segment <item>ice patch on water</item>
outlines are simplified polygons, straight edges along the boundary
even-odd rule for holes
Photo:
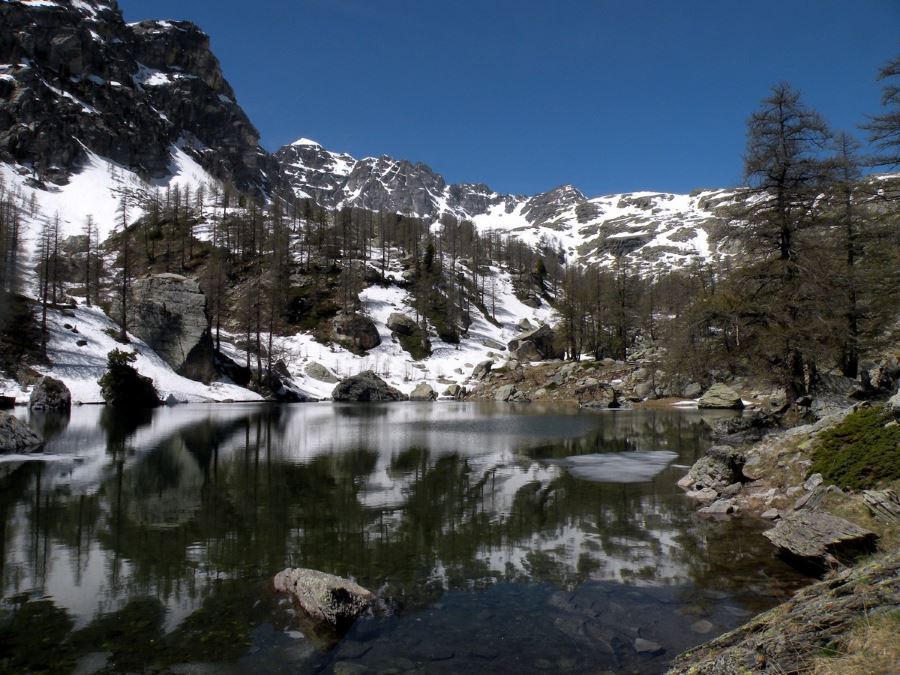
[[[636,483],[649,481],[679,456],[673,451],[643,451],[591,454],[574,456],[552,462],[560,465],[567,469],[571,475],[577,478],[594,482],[621,483]]]

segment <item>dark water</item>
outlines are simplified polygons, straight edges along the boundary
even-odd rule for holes
[[[706,446],[711,414],[675,411],[576,412],[526,407],[449,404],[259,406],[255,405],[180,406],[134,416],[99,407],[76,408],[68,420],[32,415],[30,422],[50,438],[44,460],[0,462],[0,581],[0,671],[7,672],[399,672],[660,672],[677,652],[743,623],[751,615],[782,600],[803,581],[774,557],[757,524],[748,520],[712,522],[699,517],[674,483]],[[266,581],[285,566],[303,566],[353,578],[378,594],[377,606],[335,645],[304,636],[288,601],[273,595]],[[639,654],[637,638],[659,644]]]

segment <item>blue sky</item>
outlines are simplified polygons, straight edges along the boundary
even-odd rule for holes
[[[638,190],[689,191],[695,188],[734,185],[741,181],[746,120],[775,82],[788,81],[835,127],[852,131],[868,114],[880,112],[879,67],[900,52],[900,0],[691,0],[677,1],[503,0],[119,0],[127,21],[163,17],[192,20],[205,29],[240,102],[260,131],[263,145],[272,150],[301,136],[315,139],[330,149],[365,156],[385,154],[425,162],[454,182],[484,182],[500,192],[533,193],[571,182],[589,195]]]

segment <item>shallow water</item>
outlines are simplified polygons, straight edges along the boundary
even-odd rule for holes
[[[804,581],[773,556],[755,521],[710,521],[699,516],[674,483],[709,444],[707,431],[718,414],[693,411],[578,411],[500,404],[421,404],[276,406],[248,404],[190,405],[131,415],[100,407],[76,407],[69,420],[32,414],[29,421],[49,438],[40,461],[0,461],[0,584],[0,671],[106,671],[251,672],[603,672],[660,672],[677,652],[732,628],[785,598]],[[303,566],[353,578],[377,593],[376,607],[336,643],[305,635],[289,602],[273,595],[267,581],[285,566]]]

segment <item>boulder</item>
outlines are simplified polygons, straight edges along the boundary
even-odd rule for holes
[[[431,386],[426,383],[419,383],[412,391],[409,396],[411,401],[434,401],[438,396]]]
[[[791,513],[782,518],[774,528],[763,533],[779,550],[782,555],[804,566],[822,572],[840,565],[850,564],[859,555],[873,551],[878,538],[876,534],[842,518],[820,511],[803,510]]]
[[[129,332],[142,340],[175,370],[187,376],[192,376],[187,372],[182,372],[190,354],[205,339],[209,339],[205,297],[197,282],[180,275],[165,273],[134,280],[129,290],[128,321]],[[121,305],[118,300],[114,300],[110,315],[116,319],[121,313]],[[198,353],[211,363],[212,357],[207,347]],[[206,370],[194,363],[190,370]]]
[[[490,360],[486,360],[477,364],[473,370],[471,375],[471,379],[481,381],[487,378],[491,371],[494,362]]]
[[[4,412],[0,412],[0,453],[22,453],[36,451],[44,441],[24,422],[11,414]]]
[[[332,397],[335,401],[356,402],[399,401],[408,399],[408,397],[395,388],[390,386],[375,373],[369,369],[339,382],[332,392]]]
[[[465,388],[457,384],[451,384],[444,390],[443,395],[446,396],[451,397],[457,400],[461,400],[467,393]]]
[[[732,447],[725,445],[718,445],[710,448],[705,456],[696,461],[689,470],[688,474],[679,481],[678,485],[695,493],[705,490],[712,490],[717,495],[730,486],[742,483],[744,479],[742,472],[745,461],[744,455]],[[703,492],[704,499],[709,493]]]
[[[687,385],[683,388],[682,393],[684,397],[693,399],[699,397],[702,392],[702,386],[698,383],[694,382]]]
[[[898,392],[887,401],[887,406],[888,410],[892,411],[895,415],[900,416],[900,389]]]
[[[523,341],[515,351],[514,355],[517,360],[526,362],[533,361],[539,361],[543,359],[543,357],[533,342],[529,341]]]
[[[374,596],[370,591],[349,580],[319,571],[302,568],[288,568],[275,575],[273,582],[276,591],[290,594],[307,616],[315,622],[325,624],[339,630],[347,629],[368,606]]]
[[[346,313],[340,312],[332,321],[332,339],[348,349],[357,353],[367,351],[379,345],[381,341],[376,327],[372,319],[357,313]]]
[[[419,328],[414,319],[404,314],[397,312],[390,314],[386,323],[388,329],[400,335],[410,336],[418,332]]]
[[[515,386],[510,384],[501,386],[497,389],[494,395],[495,400],[504,402],[509,400],[515,394],[517,390]]]
[[[139,374],[135,368],[130,365],[136,358],[134,354],[113,349],[108,356],[108,369],[98,382],[101,387],[101,394],[106,403],[112,406],[126,408],[150,408],[159,406],[161,403],[151,378]]]
[[[556,337],[554,332],[548,325],[544,324],[533,330],[521,334],[507,344],[509,351],[514,353],[524,342],[531,342],[535,349],[542,359],[548,359],[559,358],[560,354],[556,346]]]
[[[69,411],[71,407],[71,393],[63,382],[50,376],[44,376],[35,384],[30,396],[29,405],[30,409],[39,410]]]
[[[336,383],[341,380],[324,366],[322,364],[315,362],[311,362],[304,367],[306,375],[316,380],[327,383]]]
[[[699,399],[698,404],[698,408],[727,409],[742,409],[743,405],[741,397],[728,386],[720,383],[711,386]]]

